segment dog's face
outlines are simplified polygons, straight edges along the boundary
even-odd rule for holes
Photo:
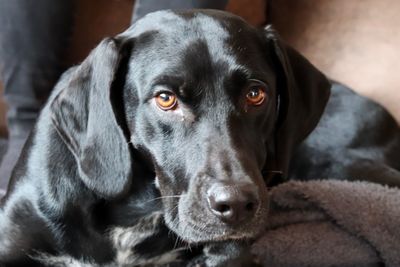
[[[123,60],[117,61],[114,54],[107,59],[114,65],[114,76],[124,82],[111,82],[112,78],[101,84],[96,80],[106,78],[108,70],[95,71],[109,64],[102,56],[107,57],[110,46],[101,45],[87,61],[91,71],[92,92],[107,84],[111,87],[120,86],[115,92],[120,92],[123,105],[124,120],[128,134],[123,135],[117,124],[105,115],[99,118],[100,124],[91,124],[94,118],[75,118],[74,122],[87,121],[86,127],[91,134],[77,141],[60,117],[54,119],[59,132],[75,151],[83,178],[88,187],[105,195],[120,194],[129,183],[129,176],[136,172],[127,165],[133,160],[127,150],[126,141],[132,143],[133,149],[149,160],[156,174],[155,183],[160,192],[167,225],[182,238],[190,242],[201,242],[251,238],[261,231],[267,216],[268,205],[266,185],[261,170],[286,171],[292,147],[304,138],[317,123],[327,99],[329,86],[324,76],[297,53],[282,46],[272,30],[256,30],[239,18],[223,12],[214,11],[180,12],[163,11],[148,15],[115,39],[120,46],[128,47],[129,52]],[[97,102],[92,99],[101,93],[92,93],[81,96],[93,100],[75,106],[86,106],[92,116],[101,116],[90,112],[92,104],[97,111],[103,100]],[[101,123],[109,132],[108,139],[95,132]],[[87,153],[95,149],[108,155]],[[115,106],[122,103],[113,103],[114,110],[110,117],[115,116]],[[126,65],[122,74],[119,67],[122,63]],[[111,174],[110,169],[118,170],[119,174]],[[87,147],[79,149],[80,143]],[[87,168],[95,164],[98,168]]]
[[[130,59],[125,92],[127,119],[131,133],[131,140],[136,149],[146,151],[153,158],[158,184],[165,210],[165,218],[168,225],[183,238],[192,241],[199,241],[251,237],[260,230],[266,217],[267,209],[266,185],[261,174],[267,155],[265,145],[276,121],[276,85],[271,63],[265,54],[263,35],[237,18],[227,17],[219,19],[200,13],[193,16],[163,12],[162,16],[152,13],[126,33],[134,36],[133,50]]]

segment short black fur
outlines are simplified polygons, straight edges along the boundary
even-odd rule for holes
[[[197,10],[181,12],[163,11],[150,14],[116,37],[103,40],[82,64],[66,72],[60,80],[49,99],[15,169],[7,194],[0,204],[0,266],[71,266],[78,263],[94,266],[232,266],[252,266],[256,264],[249,251],[250,242],[262,234],[268,218],[268,186],[290,179],[337,178],[371,180],[393,186],[400,186],[400,128],[383,108],[335,83],[329,102],[331,84],[322,73],[296,51],[286,45],[271,28],[256,29],[232,14],[210,10]],[[161,92],[176,93],[179,105],[168,111],[158,108],[155,98]],[[255,84],[264,91],[266,100],[258,105],[250,105],[245,96]],[[279,173],[282,179],[267,183],[265,179]]]

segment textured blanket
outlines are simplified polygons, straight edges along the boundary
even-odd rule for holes
[[[293,181],[281,185],[271,190],[271,208],[269,222],[266,233],[253,246],[253,253],[257,255],[263,265],[269,267],[294,266],[298,267],[305,266],[323,267],[328,266],[341,266],[345,267],[356,266],[381,266],[396,267],[400,266],[400,190],[364,182],[328,181],[317,181],[301,182]]]

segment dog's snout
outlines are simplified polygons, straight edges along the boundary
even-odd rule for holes
[[[207,197],[210,209],[216,216],[226,223],[235,224],[243,221],[252,219],[259,205],[258,194],[255,186],[251,184],[238,184],[216,183],[207,191]]]

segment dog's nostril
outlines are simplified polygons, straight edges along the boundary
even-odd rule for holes
[[[222,205],[217,205],[215,209],[217,212],[224,213],[229,212],[231,208],[230,206],[225,204],[220,204]]]
[[[248,211],[253,211],[254,207],[254,203],[253,202],[249,202],[251,203],[246,204],[245,209]]]
[[[219,218],[225,222],[230,223],[237,223],[242,221],[246,219],[248,220],[252,219],[257,208],[259,203],[255,186],[249,185],[228,185],[217,183],[210,188],[207,196],[210,208],[213,213]]]

